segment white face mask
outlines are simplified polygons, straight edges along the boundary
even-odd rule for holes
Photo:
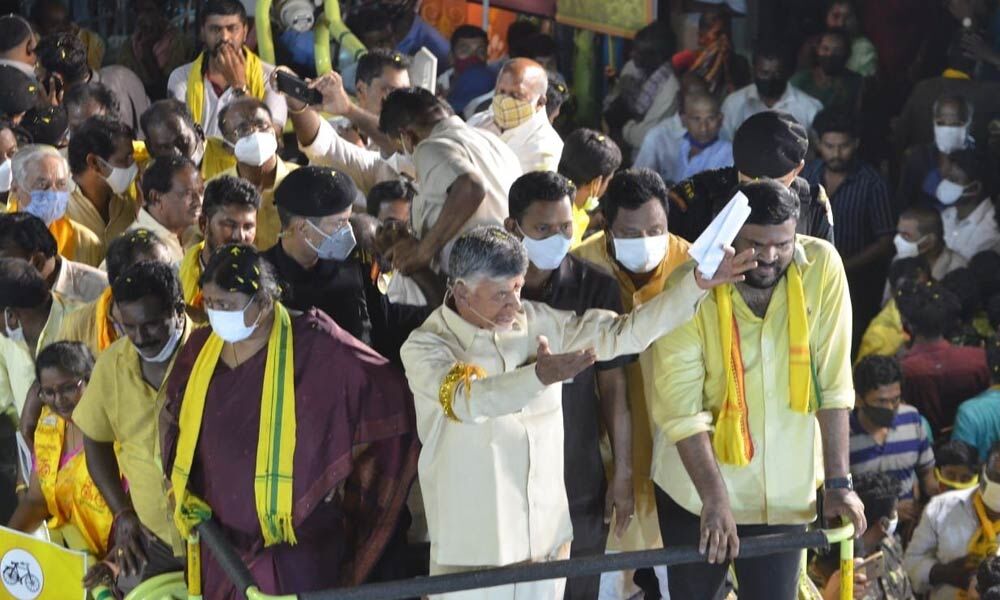
[[[965,148],[968,134],[968,125],[960,126],[946,126],[934,125],[934,131],[935,143],[939,151],[943,153],[948,154]]]
[[[154,363],[160,363],[167,362],[173,355],[180,341],[183,334],[183,326],[181,327],[175,327],[170,337],[162,349],[154,357],[148,357],[140,351],[139,353],[144,361]]]
[[[886,535],[890,537],[893,536],[898,526],[899,519],[898,515],[893,518],[888,520],[888,524],[886,525],[884,530]]]
[[[3,163],[0,163],[0,193],[5,192],[9,192],[12,182],[12,162],[10,159],[6,159]]]
[[[984,469],[981,480],[985,485],[981,490],[982,500],[986,507],[995,512],[1000,512],[1000,483],[992,481],[987,477]]]
[[[121,194],[125,192],[133,182],[138,172],[138,165],[134,163],[128,168],[115,167],[104,161],[105,166],[111,169],[111,174],[104,178],[114,194]]]
[[[964,187],[951,181],[943,178],[936,189],[936,197],[944,206],[952,206],[961,198],[965,191]]]
[[[277,140],[275,136],[272,132],[257,132],[239,139],[234,146],[234,153],[236,158],[239,162],[248,166],[259,167],[263,165],[276,155],[277,147]]]
[[[523,237],[522,242],[526,250],[529,259],[539,270],[552,270],[559,266],[569,251],[573,241],[559,232],[541,240],[533,239],[522,233]]]
[[[254,331],[260,318],[260,314],[251,326],[246,326],[245,313],[253,302],[253,297],[243,309],[234,311],[213,310],[206,307],[206,311],[212,331],[227,343],[237,343],[250,337]]]
[[[7,338],[13,342],[17,343],[20,342],[25,342],[23,327],[19,324],[17,328],[11,329],[9,325],[8,314],[5,309],[3,314],[4,320],[4,326]]]
[[[667,248],[667,234],[658,236],[624,239],[614,238],[614,248],[617,261],[630,271],[638,274],[651,272],[666,258]]]
[[[927,237],[925,236],[914,242],[907,240],[897,233],[893,240],[896,250],[896,258],[909,258],[919,256],[919,244]]]

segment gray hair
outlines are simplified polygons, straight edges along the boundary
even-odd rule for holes
[[[477,281],[483,279],[509,279],[526,273],[528,265],[528,257],[522,243],[517,237],[499,226],[479,226],[459,236],[455,242],[451,251],[449,263],[449,276],[454,280]]]
[[[967,98],[958,94],[948,93],[944,93],[934,101],[932,111],[932,118],[936,118],[941,105],[945,103],[956,103],[962,105],[966,115],[965,124],[971,123],[974,113],[974,104]]]
[[[35,144],[22,147],[13,155],[11,164],[13,181],[21,190],[29,191],[26,186],[29,168],[44,157],[49,156],[59,159],[62,163],[68,176],[70,172],[68,164],[66,160],[55,147],[43,144]]]

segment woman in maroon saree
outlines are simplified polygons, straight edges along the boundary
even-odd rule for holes
[[[209,505],[213,517],[247,566],[263,593],[291,594],[365,582],[395,531],[415,472],[418,443],[415,431],[412,399],[404,378],[382,357],[337,326],[328,316],[314,309],[291,317],[294,383],[295,434],[291,516],[296,544],[282,542],[266,547],[255,501],[255,476],[267,342],[279,295],[272,268],[252,248],[227,246],[218,250],[206,268],[201,282],[207,308],[233,313],[242,310],[244,329],[254,329],[243,341],[225,342],[206,392],[201,425],[186,489]],[[181,408],[195,363],[212,330],[196,330],[179,353],[166,387],[167,398],[160,421],[164,473],[171,474],[178,447]],[[201,551],[204,598],[241,598],[208,551]],[[233,338],[220,328],[218,338]]]

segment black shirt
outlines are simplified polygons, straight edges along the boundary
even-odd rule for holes
[[[668,221],[669,231],[693,243],[731,199],[739,183],[738,173],[734,166],[720,169],[707,170],[677,184],[671,188],[671,209]],[[789,188],[800,198],[800,216],[798,220],[797,233],[824,239],[834,244],[833,227],[829,213],[829,201],[822,186],[809,184],[804,178],[797,177]]]
[[[622,367],[635,359],[632,355],[598,363],[575,376],[572,381],[563,384],[562,397],[564,425],[564,478],[576,539],[586,535],[600,535],[594,528],[602,530],[604,500],[607,484],[600,448],[601,430],[601,413],[595,371]],[[617,281],[589,263],[572,255],[568,255],[554,272],[540,294],[521,293],[524,299],[542,302],[553,308],[574,312],[579,315],[590,309],[599,308],[621,313],[622,307]]]
[[[301,311],[314,307],[323,311],[341,327],[397,365],[401,365],[398,352],[402,344],[413,330],[421,325],[433,308],[391,304],[371,280],[371,260],[358,248],[344,261],[320,260],[310,269],[305,269],[283,250],[281,240],[263,255],[274,265],[283,289],[282,302],[290,308]]]

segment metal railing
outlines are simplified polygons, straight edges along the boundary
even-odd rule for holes
[[[370,584],[349,588],[341,588],[283,596],[268,595],[260,591],[247,568],[222,534],[217,524],[209,520],[198,527],[202,545],[208,548],[235,587],[243,592],[248,600],[400,600],[428,595],[499,586],[515,583],[577,577],[664,565],[702,562],[706,559],[694,547],[681,547],[593,556],[541,563],[537,563]],[[853,596],[854,527],[849,524],[839,528],[801,533],[768,535],[741,539],[740,558],[749,558],[801,549],[828,548],[835,543],[840,545],[841,573],[840,600],[850,600]]]

